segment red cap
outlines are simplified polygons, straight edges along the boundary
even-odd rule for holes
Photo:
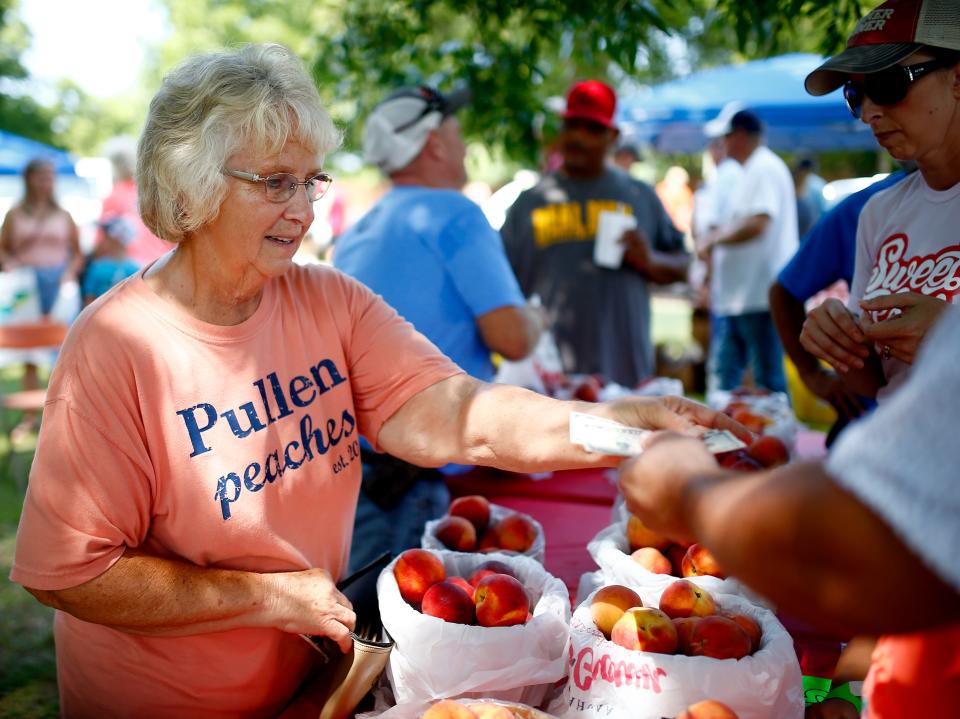
[[[566,119],[579,119],[592,121],[610,128],[616,128],[613,118],[616,106],[616,95],[613,89],[600,81],[589,80],[577,83],[571,88],[567,96],[567,105],[562,117]]]

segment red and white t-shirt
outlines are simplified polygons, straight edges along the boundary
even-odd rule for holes
[[[855,314],[860,315],[859,301],[885,295],[908,292],[933,296],[955,304],[960,294],[960,183],[945,191],[935,191],[926,184],[921,173],[917,172],[905,180],[877,194],[868,201],[860,216],[857,233],[856,261],[850,296],[850,307]],[[877,396],[882,400],[900,386],[908,374],[909,365],[894,358],[882,362],[888,383]],[[875,320],[885,319],[876,312]]]

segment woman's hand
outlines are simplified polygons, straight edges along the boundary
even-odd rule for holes
[[[265,624],[286,632],[325,636],[329,637],[338,644],[344,653],[353,645],[349,633],[355,628],[356,616],[349,601],[338,589],[327,571],[322,569],[311,569],[301,571],[263,574],[267,593]]]
[[[715,474],[720,470],[716,461],[701,440],[671,432],[659,432],[649,439],[642,454],[620,466],[619,485],[624,495],[628,509],[653,531],[675,540],[690,541],[694,539],[685,510],[685,502],[688,485],[704,477]]]
[[[882,296],[862,301],[860,305],[864,312],[860,322],[864,336],[878,345],[884,358],[893,357],[911,365],[923,340],[949,304],[943,300],[925,295],[907,292]],[[892,310],[899,310],[898,314],[876,322],[871,319],[871,313],[879,311],[888,313]]]
[[[862,369],[870,352],[868,341],[857,320],[841,301],[835,298],[830,298],[807,314],[800,336],[800,342],[806,350],[815,356],[826,361],[841,372],[847,372],[851,369]]]
[[[674,396],[657,398],[626,398],[612,401],[601,406],[607,410],[603,415],[628,426],[651,430],[670,430],[684,434],[696,436],[711,428],[728,430],[749,444],[755,438],[750,431],[721,412],[715,411],[697,402]]]

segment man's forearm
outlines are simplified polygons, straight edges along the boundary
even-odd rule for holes
[[[818,358],[808,352],[802,345],[799,339],[806,316],[804,304],[778,282],[774,282],[771,286],[769,292],[769,301],[771,314],[784,349],[799,371],[801,375],[812,375],[821,369]]]
[[[111,568],[99,576],[77,587],[54,591],[30,590],[39,601],[88,622],[100,624],[131,633],[179,636],[260,625],[268,602],[263,575],[250,572],[204,568],[178,561],[143,555],[128,550]]]
[[[772,472],[704,479],[691,485],[684,502],[695,536],[711,550],[725,569],[774,602],[782,612],[842,634],[913,631],[960,619],[960,596],[927,568],[880,519],[849,493],[837,486],[820,464],[794,464]]]
[[[767,228],[769,224],[769,217],[765,215],[756,215],[747,217],[731,226],[715,232],[712,237],[711,245],[728,245],[744,243],[760,236]]]
[[[651,251],[649,265],[645,274],[649,280],[657,284],[668,284],[687,280],[690,258],[684,253],[668,253],[656,251]]]

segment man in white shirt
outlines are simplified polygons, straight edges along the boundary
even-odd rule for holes
[[[713,340],[712,361],[720,389],[731,390],[742,383],[743,373],[749,362],[755,384],[773,391],[786,391],[783,367],[782,348],[769,311],[768,290],[778,273],[798,247],[796,203],[792,177],[786,164],[762,143],[762,125],[758,117],[748,110],[739,110],[727,117],[725,112],[704,128],[709,136],[723,137],[727,156],[742,165],[743,173],[731,198],[727,223],[709,233],[701,243],[701,251],[711,253],[711,308],[716,324]]]

